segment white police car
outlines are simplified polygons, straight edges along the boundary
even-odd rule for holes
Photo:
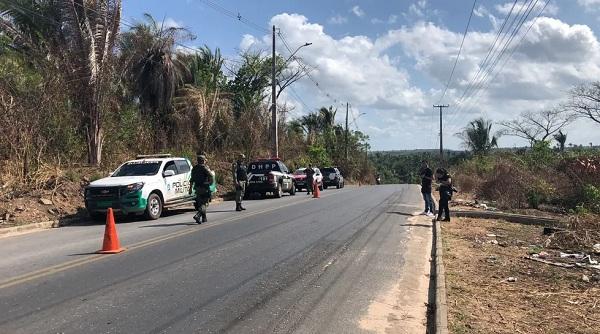
[[[190,181],[192,165],[188,159],[166,155],[148,155],[138,156],[136,160],[125,162],[108,177],[92,182],[85,188],[85,206],[90,215],[94,218],[102,216],[109,208],[127,214],[145,214],[146,218],[154,220],[159,218],[165,208],[172,208],[194,203],[195,193],[189,194]],[[214,193],[217,186],[213,183],[211,187]]]

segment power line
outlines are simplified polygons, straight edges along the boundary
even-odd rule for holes
[[[213,1],[207,0],[199,0],[199,1],[212,9],[221,13],[248,26],[249,27],[261,32],[269,34],[270,30],[244,17],[238,12],[237,13],[226,8]]]
[[[543,7],[535,17],[531,21],[527,29],[518,41],[516,45],[512,49],[508,57],[504,58],[504,60],[499,70],[495,74],[492,79],[487,81],[485,86],[476,93],[477,101],[481,96],[481,92],[487,89],[487,88],[491,82],[494,82],[497,77],[502,71],[507,64],[512,58],[521,45],[523,41],[534,25],[538,19],[543,13],[549,4],[550,0],[546,0]],[[527,16],[528,17],[531,12],[537,4],[536,0],[536,4],[532,7]],[[473,110],[474,102],[473,104],[469,110]],[[494,66],[495,69],[497,62]]]
[[[445,96],[448,89],[450,85],[459,59],[463,48],[464,43],[472,18],[475,8],[477,0],[474,0],[473,4],[465,30],[463,36],[459,49],[459,50],[454,63],[448,80],[444,89],[443,93],[438,102],[438,103],[442,101]]]
[[[482,63],[481,62],[477,73],[469,83],[466,89],[460,98],[456,103],[458,108],[449,122],[454,123],[464,110],[465,102],[471,98],[481,87],[485,82],[488,77],[490,72],[493,71],[497,62],[504,54],[506,49],[513,39],[518,33],[527,17],[528,9],[532,8],[533,0],[526,0],[530,3],[524,2],[517,13],[510,22],[505,34],[501,35],[519,0],[515,0],[511,9],[507,15],[502,26]]]

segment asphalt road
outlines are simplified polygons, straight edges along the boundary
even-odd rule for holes
[[[248,201],[244,213],[232,211],[234,205],[230,202],[213,205],[209,208],[209,223],[194,225],[191,212],[176,214],[154,221],[127,221],[117,224],[121,244],[129,249],[117,255],[97,255],[93,253],[101,246],[103,226],[74,226],[0,239],[0,333],[207,333],[220,332],[243,333],[366,333],[360,322],[375,297],[403,274],[403,249],[407,233],[406,217],[420,209],[420,194],[417,186],[400,185],[396,186],[365,186],[323,191],[321,199],[313,199],[303,194],[276,199]],[[428,256],[429,250],[423,249],[423,256]]]

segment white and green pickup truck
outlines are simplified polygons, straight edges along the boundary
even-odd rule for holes
[[[127,161],[107,177],[91,182],[85,189],[85,205],[87,210],[92,218],[101,218],[109,208],[124,214],[144,214],[147,219],[159,219],[164,209],[179,207],[194,203],[195,193],[189,193],[192,164],[185,158],[166,155],[148,155],[138,156],[136,160]],[[216,184],[212,183],[211,188],[212,193],[216,192]]]

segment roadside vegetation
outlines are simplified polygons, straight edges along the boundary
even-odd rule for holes
[[[19,210],[6,204],[27,196],[35,198],[62,196],[66,202],[80,203],[69,208],[56,207],[39,209],[47,216],[74,214],[81,205],[80,184],[105,176],[120,163],[138,154],[171,153],[193,159],[198,151],[207,152],[210,167],[216,169],[221,190],[230,188],[230,164],[237,153],[244,153],[251,159],[270,156],[271,116],[269,103],[271,78],[271,58],[259,50],[242,51],[236,59],[225,59],[219,49],[192,49],[181,46],[197,37],[185,29],[166,26],[148,14],[133,26],[121,26],[121,1],[11,0],[0,3],[0,195],[4,204],[0,208],[1,219],[20,216],[34,201],[25,202]],[[280,157],[290,166],[303,166],[310,162],[320,166],[338,165],[348,180],[373,180],[373,171],[365,154],[369,137],[358,131],[348,131],[335,122],[336,108],[327,106],[292,119],[293,107],[283,104],[278,106],[279,118]],[[279,55],[276,60],[278,95],[312,69],[296,65]],[[348,156],[344,153],[347,142]]]

